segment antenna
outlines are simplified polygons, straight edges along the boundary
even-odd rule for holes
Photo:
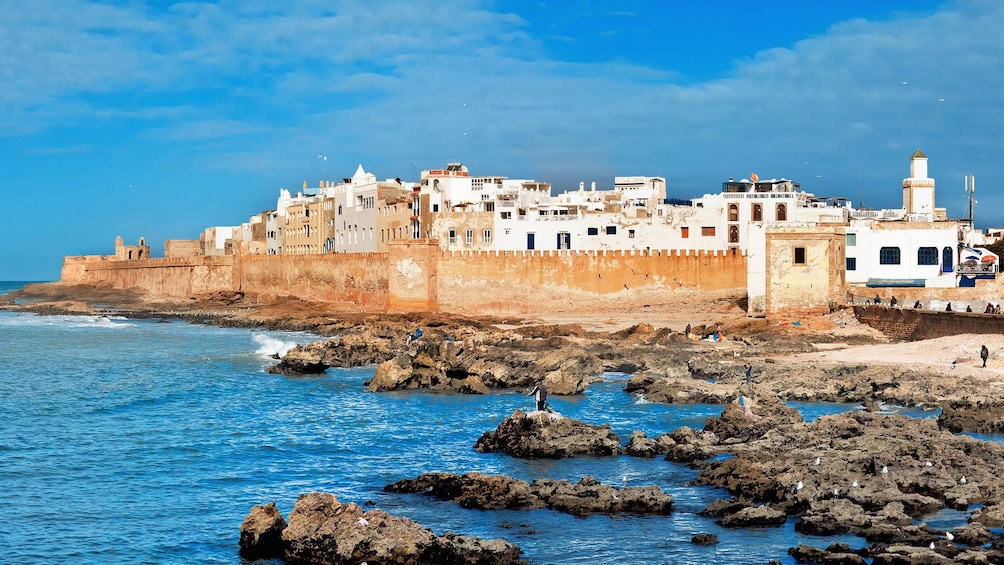
[[[975,189],[975,177],[972,175],[965,175],[965,189],[968,194],[968,218],[971,226],[973,226],[973,207],[975,203],[973,196]]]

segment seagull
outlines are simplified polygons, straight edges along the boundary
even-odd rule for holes
[[[929,549],[934,550],[935,548],[935,542],[932,541],[929,545]]]
[[[814,465],[820,465],[821,461],[821,459],[820,457],[816,457],[815,462],[814,460]]]
[[[925,466],[928,467],[932,467],[933,465],[934,464],[930,461],[926,461]]]
[[[881,473],[884,474],[888,474],[888,470],[887,466],[883,466],[881,470]]]
[[[364,517],[360,517],[357,522],[360,525],[364,527],[368,526],[368,522]]]
[[[836,487],[833,491],[833,495],[836,496],[840,495],[839,494],[839,489],[837,488]]]
[[[945,98],[938,98],[938,102],[944,102],[945,100]]]
[[[856,480],[852,482],[851,486],[854,487],[858,487],[859,485],[857,481]]]
[[[628,475],[622,475],[622,487],[625,488],[626,488],[628,479],[627,476]]]
[[[965,484],[967,483],[967,480],[965,476],[963,476],[959,479],[959,483],[964,485]]]
[[[795,486],[795,490],[798,491],[802,489],[803,487],[804,486],[802,481],[800,479]]]
[[[947,531],[946,530],[945,535],[946,539],[950,542],[954,540],[955,537],[951,532]]]

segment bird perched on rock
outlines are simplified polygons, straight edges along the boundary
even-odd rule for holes
[[[851,486],[854,487],[858,487],[859,485],[857,481],[856,480],[852,482]]]
[[[959,483],[964,485],[965,484],[967,483],[967,480],[965,476],[963,476],[959,479]]]
[[[946,530],[945,535],[946,539],[950,542],[954,540],[956,538],[955,537],[951,532],[947,531]]]
[[[881,470],[881,473],[884,474],[888,474],[888,468],[887,466],[883,466]]]
[[[364,517],[360,517],[357,521],[358,524],[364,527],[368,526],[368,522]]]
[[[816,457],[815,462],[814,460],[814,465],[820,465],[821,462],[821,458],[820,457]]]
[[[930,461],[927,461],[925,464],[926,467],[932,467],[933,465],[934,464]]]

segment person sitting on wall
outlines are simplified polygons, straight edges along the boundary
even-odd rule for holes
[[[881,297],[877,294],[873,300],[874,304],[878,305],[881,304]]]
[[[984,313],[987,314],[993,314],[994,312],[994,308],[992,304],[988,303],[985,309]]]
[[[952,312],[952,307],[950,301],[947,305],[946,310],[948,312]]]
[[[971,305],[967,305],[966,312],[970,313],[973,312]]]
[[[895,296],[893,295],[890,300],[890,306],[895,308],[898,302]]]
[[[920,301],[918,299],[913,306],[914,309],[918,309],[922,308],[922,305]]]

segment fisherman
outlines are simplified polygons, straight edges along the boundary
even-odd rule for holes
[[[416,328],[414,334],[409,334],[406,343],[408,346],[411,342],[420,338],[423,334],[422,328]]]
[[[528,396],[534,396],[536,403],[536,411],[542,411],[546,410],[546,402],[547,394],[545,385],[542,383],[534,387],[528,394]]]

